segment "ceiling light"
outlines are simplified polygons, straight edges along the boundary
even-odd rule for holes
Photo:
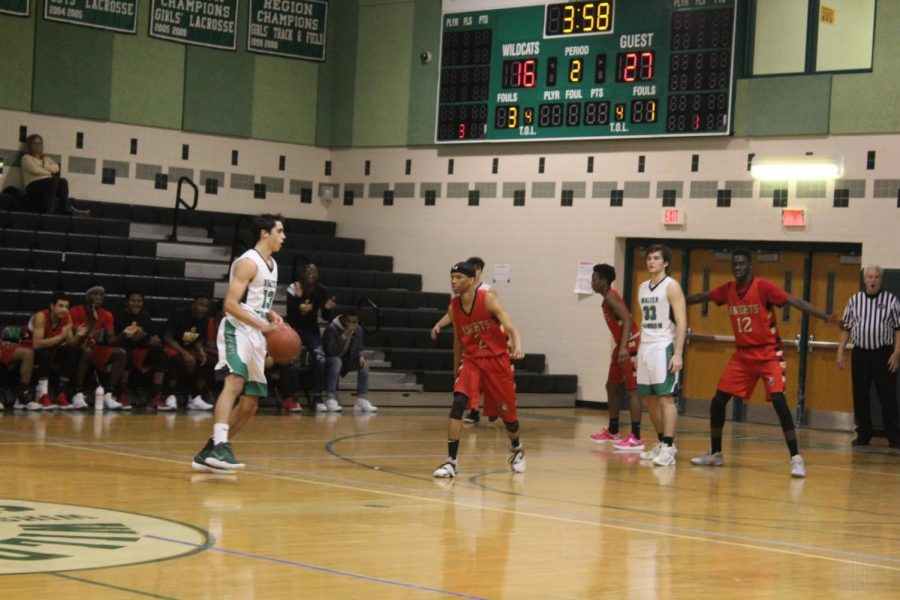
[[[754,158],[751,167],[751,174],[753,178],[765,181],[822,180],[833,180],[843,175],[843,165],[841,160],[833,157],[817,156],[788,156],[786,157],[772,157]]]

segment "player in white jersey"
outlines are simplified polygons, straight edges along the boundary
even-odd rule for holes
[[[229,435],[234,435],[255,415],[260,397],[266,397],[268,392],[264,371],[266,351],[265,334],[283,323],[282,317],[271,309],[275,295],[278,278],[277,265],[273,255],[281,249],[285,239],[282,215],[263,214],[253,219],[252,232],[258,239],[256,245],[235,260],[231,267],[228,291],[224,301],[225,316],[220,323],[217,339],[219,361],[216,367],[217,372],[227,372],[222,390],[216,403],[213,436],[193,459],[192,467],[197,470],[218,473],[230,473],[245,466],[234,457],[229,441]]]
[[[687,329],[685,297],[679,283],[667,275],[672,252],[664,245],[654,244],[647,249],[646,266],[651,278],[639,286],[639,298],[641,317],[641,343],[637,356],[637,375],[638,393],[644,399],[660,442],[651,450],[640,454],[643,460],[652,460],[656,466],[674,466],[676,450],[674,442],[676,424],[678,415],[674,397],[678,385],[679,373],[683,365],[683,350]]]

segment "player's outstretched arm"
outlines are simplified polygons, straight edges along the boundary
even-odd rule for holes
[[[240,301],[257,272],[257,265],[251,259],[245,259],[237,260],[224,302],[224,312],[239,321],[254,328],[259,329],[262,333],[266,333],[274,328],[275,324],[264,320],[241,307]]]
[[[683,352],[686,336],[687,328],[686,305],[685,297],[679,284],[676,281],[673,285],[669,285],[667,289],[667,298],[672,310],[676,325],[674,349],[674,353],[669,366],[672,373],[680,371],[683,366]]]
[[[516,359],[522,358],[524,354],[521,338],[517,328],[500,302],[496,295],[486,294],[485,299],[486,307],[491,314],[496,317],[504,329],[510,340],[512,345],[512,349],[510,353],[511,358]]]
[[[829,315],[827,314],[808,302],[792,295],[789,295],[787,303],[806,313],[814,316],[830,324],[841,325],[841,319],[835,315]]]
[[[690,295],[685,298],[686,305],[691,305],[703,303],[709,301],[711,295],[709,291],[705,291],[701,292],[698,292]]]

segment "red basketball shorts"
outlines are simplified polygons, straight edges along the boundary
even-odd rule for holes
[[[784,392],[785,384],[785,364],[781,358],[749,358],[742,350],[737,350],[732,356],[720,378],[717,389],[739,398],[746,399],[751,397],[757,383],[761,378],[765,387],[767,400],[771,400],[772,393]]]
[[[454,392],[464,394],[470,399],[477,399],[483,392],[484,396],[484,413],[486,417],[497,416],[505,422],[511,422],[516,420],[516,397],[514,375],[508,354],[493,357],[464,358],[454,385]]]
[[[95,370],[105,372],[108,368],[110,359],[117,348],[109,346],[96,346],[90,350],[90,364]]]
[[[637,384],[635,366],[635,358],[638,348],[638,344],[637,340],[633,340],[628,343],[627,347],[629,354],[629,360],[624,364],[618,363],[618,346],[614,348],[608,373],[607,380],[607,385],[613,384],[618,385],[622,385],[627,391],[633,391],[637,389]]]
[[[0,341],[0,364],[9,365],[13,362],[14,355],[19,346],[16,344],[4,341]]]

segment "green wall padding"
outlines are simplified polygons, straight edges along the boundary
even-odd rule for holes
[[[737,84],[735,110],[735,136],[815,135],[828,134],[830,101],[831,74],[767,77],[739,80]]]
[[[34,56],[34,79],[32,99],[32,110],[36,112],[109,121],[113,39],[117,35],[108,31],[48,21],[41,18],[37,19]],[[35,9],[43,10],[40,5]]]
[[[252,137],[262,139],[302,144],[315,144],[316,114],[318,98],[317,75],[318,63],[307,61],[260,55],[255,58],[252,106]]]
[[[351,146],[353,138],[353,115],[354,109],[356,60],[357,52],[358,4],[357,0],[330,0],[329,5],[329,16],[326,43],[326,61],[319,67],[318,82],[318,95],[315,144],[322,147],[344,147]]]
[[[881,1],[876,4],[875,48],[871,73],[835,75],[832,90],[831,134],[871,133],[900,133],[900,111],[896,107],[896,97],[900,84],[900,36],[896,35],[900,27],[900,2]]]
[[[182,122],[182,114],[184,83],[185,49],[184,45],[152,38],[148,36],[150,2],[140,2],[136,35],[117,35],[114,39],[113,49],[110,117],[112,121],[173,129],[180,129]]]
[[[246,52],[232,52],[189,45],[186,56],[184,94],[183,129],[190,131],[250,137],[252,133],[254,76],[254,56]],[[238,18],[238,48],[246,38],[247,23],[245,18]]]
[[[361,2],[358,21],[361,25],[358,35],[356,82],[354,94],[355,105],[353,115],[353,146],[391,146],[406,145],[407,141],[411,60],[412,52],[412,32],[414,7],[412,2],[380,4],[373,0],[370,4]],[[397,32],[387,36],[386,32]]]
[[[441,2],[416,2],[415,7],[412,36],[412,50],[409,94],[408,145],[428,145],[434,143],[438,84],[440,65],[440,38]],[[430,64],[422,64],[420,56],[424,50],[433,54]]]
[[[8,15],[0,15],[0,53],[5,59],[0,61],[0,107],[13,110],[30,110],[32,99],[33,58],[35,26],[35,13],[32,8],[31,17],[19,17]]]

